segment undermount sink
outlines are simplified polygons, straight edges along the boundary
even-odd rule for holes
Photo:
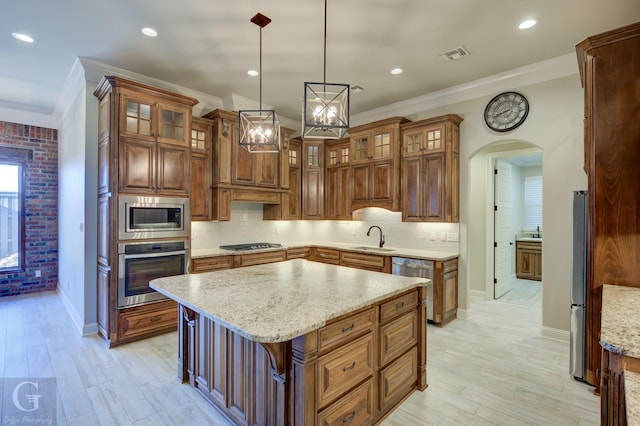
[[[529,242],[542,242],[542,238],[534,237],[522,237],[517,239],[518,241]]]
[[[374,251],[387,252],[391,252],[395,250],[393,249],[384,248],[365,246],[356,246],[358,247],[353,247],[353,249],[360,250]]]

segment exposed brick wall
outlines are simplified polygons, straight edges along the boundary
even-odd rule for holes
[[[25,197],[24,217],[25,221],[25,247],[24,272],[0,273],[0,296],[5,296],[56,289],[58,280],[58,137],[57,130],[0,121],[0,146],[32,150],[32,160],[27,161],[24,181]],[[35,278],[35,270],[41,270],[41,278]]]

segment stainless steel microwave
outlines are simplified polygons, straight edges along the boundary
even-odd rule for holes
[[[190,204],[188,198],[155,197],[145,196],[119,196],[118,235],[119,240],[166,238],[177,238],[188,237],[190,233]]]

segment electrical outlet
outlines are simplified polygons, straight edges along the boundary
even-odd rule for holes
[[[459,237],[458,233],[448,233],[447,236],[447,241],[452,242],[457,242],[459,241]]]
[[[277,224],[274,226],[275,234],[275,235],[279,235],[279,228]]]
[[[436,241],[437,237],[437,233],[435,232],[431,232],[430,236],[430,240],[432,241]]]
[[[35,272],[35,276],[36,278],[40,278],[41,276],[41,270],[36,270]]]
[[[447,236],[446,232],[441,232],[440,234],[440,238],[442,242],[446,242],[447,240]]]

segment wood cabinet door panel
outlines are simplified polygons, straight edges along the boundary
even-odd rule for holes
[[[158,102],[156,111],[157,115],[157,140],[162,143],[178,145],[185,147],[189,146],[191,142],[191,137],[190,130],[191,126],[190,119],[191,114],[190,107],[168,103]]]
[[[146,140],[152,142],[156,141],[155,130],[157,126],[156,105],[154,98],[123,88],[120,91],[120,127],[119,125],[120,136],[128,136]]]
[[[342,343],[353,339],[353,338],[371,331],[374,323],[375,315],[375,310],[372,308],[368,310],[348,317],[323,327],[318,330],[318,350],[325,351]]]
[[[363,381],[372,375],[374,359],[373,352],[373,334],[367,334],[367,335],[331,352],[325,356],[318,359],[317,372],[318,370],[318,407],[324,407],[334,401],[339,397],[347,392],[354,386]]]
[[[219,270],[229,269],[233,267],[233,256],[212,256],[214,257],[198,258],[193,258],[191,261],[191,273],[197,273],[208,272],[212,271]]]
[[[191,157],[191,172],[190,209],[192,221],[203,220],[210,220],[211,215],[210,210],[211,195],[210,172],[208,157],[206,154],[197,154],[193,153]]]
[[[243,148],[237,143],[232,143],[232,156],[233,160],[232,169],[232,184],[253,185],[256,183],[256,154],[251,153]]]
[[[387,324],[380,327],[379,342],[379,354],[380,366],[385,365],[396,358],[411,347],[416,345],[418,340],[417,312],[415,310]]]
[[[403,163],[403,178],[402,191],[403,207],[402,212],[404,221],[422,221],[424,214],[424,177],[422,171],[422,167],[423,161],[422,157],[418,156],[405,159]]]
[[[416,290],[400,296],[390,301],[386,302],[380,306],[380,323],[384,323],[417,308],[418,298],[417,290]]]
[[[165,302],[167,305],[158,305],[158,309],[153,309],[156,307],[143,306],[140,310],[134,309],[119,314],[119,328],[118,330],[120,339],[126,339],[132,337],[149,334],[158,331],[176,329],[178,324],[177,315],[177,305],[175,302],[171,303]]]
[[[277,187],[278,153],[259,153],[257,154],[252,154],[256,156],[256,185],[266,187]]]
[[[337,198],[338,208],[338,218],[351,220],[351,214],[350,173],[348,167],[340,167],[338,170],[337,186],[338,194]]]
[[[379,376],[379,406],[382,414],[388,410],[407,394],[413,388],[415,388],[417,379],[417,349],[415,347],[387,367],[380,371]]]
[[[457,311],[458,301],[458,287],[457,283],[458,275],[458,270],[449,272],[443,274],[443,296],[444,300],[443,315],[445,319],[454,311]]]
[[[318,426],[364,425],[372,424],[373,402],[373,385],[371,379],[348,395],[344,397],[321,412],[318,417]]]
[[[283,210],[282,219],[301,219],[301,185],[300,180],[301,172],[299,168],[291,168],[289,171],[289,183],[290,185],[289,192],[282,195],[282,206]]]
[[[444,196],[445,192],[444,183],[444,172],[445,168],[444,161],[444,154],[437,154],[433,155],[425,156],[426,192],[426,199],[425,216],[428,221],[436,221],[440,222],[444,221]]]
[[[156,186],[154,169],[155,165],[155,154],[156,148],[154,142],[136,141],[127,141],[120,144],[120,185],[120,190],[124,192],[144,192],[148,193],[154,191]]]
[[[303,179],[305,192],[303,190],[303,204],[304,218],[316,219],[320,219],[323,213],[322,204],[322,187],[323,183],[322,178],[322,170],[311,169],[305,171]]]
[[[278,250],[274,251],[259,253],[247,254],[235,257],[237,262],[238,262],[237,267],[242,267],[269,263],[278,262],[286,260],[286,250]]]
[[[392,201],[392,189],[394,185],[393,172],[393,162],[380,162],[372,164],[371,201]]]
[[[326,199],[325,203],[326,217],[328,219],[334,219],[340,217],[339,205],[339,201],[338,174],[339,168],[335,167],[331,168],[327,168],[325,176],[326,192]]]
[[[190,184],[189,163],[190,159],[188,149],[160,144],[158,146],[158,190],[164,192],[171,194],[177,193],[188,194]]]
[[[366,164],[361,164],[352,166],[352,200],[355,202],[367,202],[369,198],[370,172],[370,167],[368,163]]]
[[[227,374],[228,386],[227,401],[229,412],[233,419],[236,423],[245,425],[249,424],[249,415],[252,405],[252,400],[251,396],[252,390],[251,382],[256,378],[250,379],[252,375],[251,366],[254,355],[256,343],[248,340],[233,332],[232,335],[228,340],[228,367]]]

